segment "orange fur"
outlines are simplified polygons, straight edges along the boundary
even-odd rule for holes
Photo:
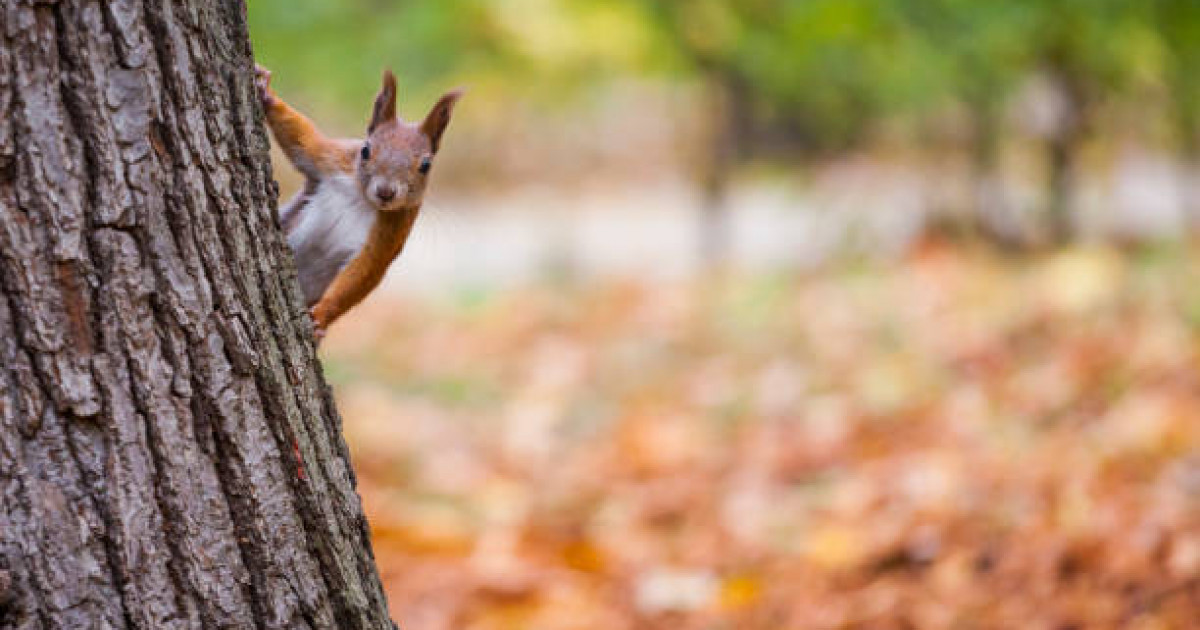
[[[323,175],[333,172],[348,172],[353,170],[353,150],[342,143],[325,137],[317,128],[314,123],[301,113],[288,105],[272,93],[272,102],[266,109],[268,123],[278,143],[289,159],[307,178],[320,179]]]
[[[390,264],[402,251],[417,216],[417,210],[397,213],[382,214],[378,216],[362,249],[337,276],[311,311],[316,326],[323,331],[334,321],[365,298],[382,280]]]

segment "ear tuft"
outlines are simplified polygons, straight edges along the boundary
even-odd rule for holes
[[[371,120],[368,127],[368,133],[373,132],[375,128],[382,124],[395,120],[396,116],[396,79],[390,68],[383,71],[382,86],[375,100]]]
[[[431,141],[432,151],[436,153],[439,149],[441,137],[449,123],[455,105],[464,93],[463,89],[455,89],[443,95],[433,107],[421,125],[421,130]]]

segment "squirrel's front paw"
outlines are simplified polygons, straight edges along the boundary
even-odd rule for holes
[[[264,107],[270,107],[275,103],[276,99],[270,87],[271,72],[260,65],[256,64],[255,71],[255,85],[257,89],[260,100]]]
[[[319,305],[315,305],[309,309],[309,313],[313,323],[314,331],[314,340],[319,343],[325,336],[327,323],[322,313],[319,308]]]

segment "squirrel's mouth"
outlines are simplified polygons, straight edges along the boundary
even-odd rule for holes
[[[380,212],[400,212],[417,209],[420,205],[420,197],[412,194],[411,190],[406,186],[397,186],[389,184],[375,184],[364,188],[363,196],[368,203]]]
[[[384,213],[395,214],[409,212],[416,212],[420,207],[420,203],[411,203],[404,200],[393,201],[384,203],[378,200],[370,200],[370,204],[378,211]]]
[[[366,203],[377,211],[386,213],[399,212],[415,207],[409,200],[402,198],[397,198],[384,200],[373,194],[362,194],[363,199]],[[414,205],[419,206],[419,204]]]

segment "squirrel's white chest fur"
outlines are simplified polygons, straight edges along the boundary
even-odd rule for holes
[[[319,299],[337,274],[363,248],[376,216],[376,210],[363,198],[353,174],[332,176],[321,181],[312,193],[300,192],[290,201],[282,214],[285,225],[292,224],[286,236],[298,268],[299,279],[307,304],[311,305]]]

